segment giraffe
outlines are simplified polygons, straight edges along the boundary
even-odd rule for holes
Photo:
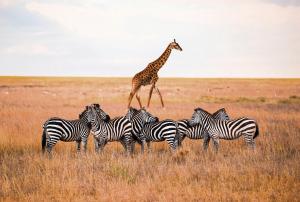
[[[132,80],[132,88],[129,96],[128,103],[128,108],[129,108],[134,95],[136,94],[136,98],[138,101],[140,108],[142,108],[141,100],[140,99],[139,92],[142,86],[152,85],[150,89],[147,105],[147,109],[149,107],[153,89],[155,89],[158,94],[159,95],[162,106],[164,109],[164,105],[163,101],[162,96],[159,90],[156,86],[156,82],[157,82],[159,78],[158,76],[158,72],[160,69],[165,63],[169,57],[173,48],[182,51],[182,49],[175,39],[174,40],[174,41],[169,44],[166,49],[160,57],[154,61],[148,64],[146,68],[140,72],[135,75]]]

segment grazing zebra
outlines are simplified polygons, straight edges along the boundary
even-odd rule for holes
[[[210,140],[209,136],[205,136],[205,132],[206,134],[207,132],[201,123],[199,124],[194,125],[196,126],[190,127],[188,124],[188,119],[184,119],[178,121],[179,138],[178,142],[178,146],[181,146],[181,144],[185,137],[187,137],[191,139],[202,139],[203,137],[207,137],[204,139],[203,146],[204,150],[206,150],[208,146]],[[230,119],[224,108],[219,109],[219,110],[212,114],[212,117],[217,120],[228,120]]]
[[[153,116],[143,108],[139,110],[138,110],[134,108],[130,107],[126,115],[125,116],[131,123],[132,124],[133,140],[132,146],[134,151],[134,146],[135,142],[138,142],[141,146],[141,150],[143,153],[144,149],[145,140],[143,141],[142,142],[141,136],[142,128],[146,125],[144,124],[158,122],[158,118]]]
[[[212,138],[216,152],[218,151],[219,143],[219,139],[233,140],[243,135],[246,143],[253,148],[255,148],[255,144],[254,140],[259,134],[259,129],[256,121],[245,117],[227,121],[221,120],[215,120],[211,114],[204,110],[200,108],[196,108],[193,114],[191,120],[187,123],[191,126],[195,126],[197,124],[201,123],[205,129],[208,133],[206,134],[204,138]]]
[[[163,141],[166,140],[172,150],[174,150],[177,148],[179,135],[177,122],[169,119],[161,121],[158,122],[145,124],[145,125],[142,129],[140,139],[143,142],[147,142],[148,151],[150,148],[150,141],[157,142]]]
[[[132,146],[131,148],[132,140],[132,130],[130,121],[124,117],[118,117],[110,120],[109,116],[101,109],[99,105],[93,105],[88,107],[88,120],[91,124],[91,129],[94,134],[95,150],[97,152],[102,151],[105,145],[109,142],[118,141],[122,144],[126,151],[132,153]]]
[[[85,152],[87,147],[87,142],[91,127],[92,126],[88,123],[87,114],[87,106],[86,109],[79,115],[79,119],[75,120],[67,120],[60,118],[54,117],[49,119],[45,122],[43,126],[42,143],[42,149],[43,153],[45,152],[45,148],[47,148],[48,153],[51,154],[52,149],[59,140],[67,142],[74,141],[78,142],[77,143],[77,151],[80,151],[80,146],[82,142],[84,149]]]

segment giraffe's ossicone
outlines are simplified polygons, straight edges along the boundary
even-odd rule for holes
[[[158,72],[160,69],[165,63],[169,57],[173,48],[182,51],[182,49],[175,39],[174,40],[174,41],[169,44],[166,49],[160,57],[154,61],[148,64],[146,68],[140,72],[135,75],[132,80],[132,88],[129,96],[128,103],[128,108],[129,108],[134,95],[136,94],[136,97],[140,106],[141,109],[143,107],[142,106],[140,98],[139,93],[141,86],[152,85],[150,89],[147,105],[147,107],[149,107],[153,89],[155,89],[159,96],[163,108],[164,106],[162,96],[159,90],[156,86],[156,82],[157,82],[159,78],[158,76]]]

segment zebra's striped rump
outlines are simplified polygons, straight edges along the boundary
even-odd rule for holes
[[[82,143],[84,147],[85,152],[86,150],[87,141],[90,131],[90,126],[87,119],[87,107],[79,116],[80,118],[76,120],[66,120],[61,118],[55,117],[49,119],[45,122],[43,126],[42,143],[42,151],[45,152],[45,146],[50,154],[52,149],[59,140],[67,142],[76,141],[77,143],[77,150],[80,151],[80,144]]]
[[[178,136],[177,122],[169,119],[158,122],[146,124],[143,128],[142,131],[140,139],[145,142],[150,143],[150,141],[158,142],[166,140],[168,143],[171,149],[175,150],[177,148]]]

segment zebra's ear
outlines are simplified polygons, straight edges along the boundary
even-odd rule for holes
[[[174,39],[175,44],[176,42],[175,37]]]
[[[92,104],[97,108],[100,108],[100,105],[98,103],[94,103],[96,104]]]
[[[199,108],[195,108],[194,110],[195,112],[198,111],[202,110],[202,109],[198,107]]]

